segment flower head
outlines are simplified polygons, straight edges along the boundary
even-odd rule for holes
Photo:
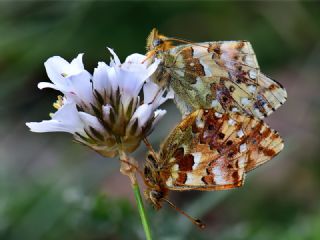
[[[53,105],[58,110],[51,116],[51,120],[47,120],[40,122],[30,122],[25,124],[34,132],[67,132],[73,134],[76,141],[88,146],[103,155],[109,157],[116,156],[120,151],[129,153],[135,150],[139,145],[143,137],[149,135],[155,125],[167,111],[157,108],[168,99],[173,97],[172,93],[159,88],[155,83],[149,81],[149,77],[154,73],[158,66],[159,62],[157,61],[150,65],[142,63],[145,58],[145,55],[133,54],[127,57],[123,65],[111,48],[109,50],[113,56],[109,65],[103,62],[99,62],[92,75],[84,69],[82,58],[83,54],[80,54],[70,63],[60,57],[55,56],[50,58],[45,62],[45,66],[48,76],[53,83],[43,82],[38,84],[39,89],[48,88],[53,88],[63,93]]]

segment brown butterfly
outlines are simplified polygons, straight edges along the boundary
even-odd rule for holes
[[[246,41],[217,41],[198,43],[193,43],[183,40],[164,36],[159,34],[157,30],[153,28],[147,40],[147,57],[146,61],[153,62],[156,58],[162,60],[156,72],[153,76],[153,81],[162,86],[173,88],[175,95],[175,102],[182,113],[186,115],[198,109],[208,109],[213,108],[217,111],[222,112],[239,112],[254,116],[262,119],[270,114],[283,104],[287,98],[286,90],[280,84],[261,73],[256,57],[250,42]],[[173,45],[174,42],[183,44],[176,46]]]
[[[266,162],[270,160],[280,152],[283,148],[283,141],[276,131],[272,130],[261,120],[252,116],[248,116],[237,113],[226,113],[222,114],[212,109],[208,110],[200,109],[187,116],[175,127],[171,133],[161,146],[159,153],[155,153],[152,149],[148,154],[144,170],[144,176],[147,187],[145,194],[147,198],[157,210],[162,207],[162,201],[167,201],[172,207],[176,208],[173,204],[168,201],[167,196],[170,190],[182,191],[191,190],[209,191],[216,190],[232,189],[243,185],[246,173]],[[200,221],[192,218],[178,209],[180,211],[198,225],[203,226]]]

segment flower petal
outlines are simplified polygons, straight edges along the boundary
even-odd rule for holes
[[[158,123],[166,113],[167,111],[165,110],[159,109],[155,111],[154,114],[154,119],[152,123],[151,129],[148,131],[147,135],[149,135],[153,130]]]
[[[157,124],[166,113],[167,111],[165,110],[159,109],[155,111],[154,114],[154,120],[152,126],[153,124],[153,126]]]
[[[152,105],[148,104],[143,104],[139,106],[134,113],[130,121],[130,122],[134,122],[136,118],[138,121],[139,127],[143,127],[150,118],[152,116],[153,112]]]
[[[92,127],[93,128],[99,132],[103,134],[104,133],[104,129],[103,127],[97,118],[97,117],[94,116],[90,114],[83,112],[79,112],[80,119],[82,120],[86,128]]]
[[[58,85],[63,84],[64,77],[61,75],[66,72],[70,64],[64,59],[59,56],[55,56],[50,58],[44,63],[46,70],[47,74],[50,80],[54,83]]]
[[[72,94],[68,96],[72,96],[76,94],[77,100],[80,99],[83,101],[88,104],[93,103],[94,103],[94,99],[91,82],[90,83],[91,75],[87,72],[82,72],[80,74],[68,77],[69,78],[65,79],[68,83],[69,87],[69,89],[65,90],[60,90],[66,94],[70,93]]]
[[[109,116],[110,112],[110,111],[112,108],[113,107],[109,104],[105,105],[102,107],[103,116],[105,116],[105,117]]]
[[[143,87],[144,101],[146,103],[150,103],[154,100],[160,89],[160,87],[156,84],[155,83],[150,81],[150,82],[145,83]]]
[[[79,55],[74,59],[72,60],[70,64],[72,68],[69,70],[74,70],[76,74],[79,70],[84,70],[83,60],[82,59],[84,54],[82,52],[81,54],[77,54]]]
[[[71,104],[66,104],[64,105],[53,115],[51,120],[45,120],[41,122],[30,122],[25,124],[30,128],[31,131],[36,132],[68,132],[74,134],[75,132],[84,133],[83,130],[84,125],[80,118],[75,104],[69,103]]]
[[[66,60],[59,56],[55,56],[48,59],[44,64],[49,78],[53,83],[58,84],[63,84],[63,79],[66,77],[79,74],[80,73],[85,70],[82,62],[82,58],[83,54],[78,54],[77,58],[73,59],[71,63],[67,62]]]
[[[128,95],[132,97],[137,97],[147,77],[146,76],[143,71],[139,72],[134,72],[125,70],[121,68],[118,76],[120,82],[119,83],[120,88],[123,95]]]
[[[120,82],[119,76],[118,75],[119,73],[117,69],[114,68],[116,67],[112,67],[108,70],[107,75],[108,73],[108,79],[111,87],[112,88],[108,89],[107,93],[110,94],[112,90],[113,91],[116,91],[118,89]]]
[[[125,63],[132,63],[141,64],[146,58],[146,56],[141,54],[135,53],[130,55],[125,59]]]
[[[51,88],[56,90],[60,90],[59,89],[55,84],[47,82],[41,82],[37,84],[38,88],[42,90],[44,88]]]
[[[157,70],[159,63],[160,65],[161,60],[157,59],[155,59],[153,63],[147,68],[147,74],[148,78],[152,76],[151,75]],[[150,80],[148,79],[147,79],[148,81]]]
[[[73,59],[71,63],[69,63],[64,59],[58,56],[51,57],[45,62],[45,66],[49,79],[55,84],[45,83],[40,83],[38,86],[40,89],[48,87],[58,90],[64,93],[71,93],[83,95],[82,89],[78,94],[76,89],[81,89],[81,87],[84,83],[84,81],[77,80],[75,83],[73,79],[76,75],[80,79],[84,78],[87,82],[86,87],[89,84],[91,76],[84,68],[82,61],[83,54],[78,54],[77,58]]]
[[[108,47],[107,48],[112,55],[113,55],[113,59],[111,59],[110,66],[112,67],[116,66],[120,66],[121,64],[121,63],[118,57],[114,51],[114,50]]]
[[[162,90],[156,97],[153,103],[152,103],[154,107],[154,109],[155,109],[169,99],[173,99],[174,97],[174,92],[170,90],[169,91],[165,90]],[[165,96],[163,95],[166,94]]]
[[[93,84],[93,88],[101,93],[105,91],[104,90],[108,89],[108,88],[110,84],[108,80],[108,72],[110,69],[110,68],[107,64],[103,62],[99,62],[97,67],[94,70],[93,79],[92,77]]]

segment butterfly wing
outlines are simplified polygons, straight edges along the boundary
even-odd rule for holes
[[[255,54],[250,43],[246,41],[227,41],[225,42],[210,42],[195,44],[187,44],[174,47],[167,51],[163,58],[166,59],[164,64],[171,77],[170,84],[177,96],[176,103],[183,114],[188,114],[187,110],[192,109],[194,110],[202,108],[208,109],[213,108],[220,112],[229,111],[236,111],[262,118],[270,114],[274,111],[286,101],[287,94],[284,88],[280,84],[261,73]]]
[[[161,167],[161,171],[165,177],[167,187],[172,190],[217,190],[234,188],[242,185],[244,181],[245,173],[273,158],[283,149],[283,142],[279,135],[262,121],[251,116],[245,116],[238,113],[224,114],[219,113],[213,110],[204,110],[200,109],[187,116],[172,132],[161,148],[160,155],[160,159],[164,159]]]

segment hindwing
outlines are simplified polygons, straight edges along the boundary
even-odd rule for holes
[[[220,113],[214,110],[204,110],[200,109],[187,116],[172,132],[161,147],[159,154],[159,171],[168,189],[175,190],[217,190],[233,188],[241,186],[244,181],[245,173],[270,160],[282,150],[283,146],[283,141],[276,131],[272,130],[260,119],[250,116],[245,116],[238,113]]]

